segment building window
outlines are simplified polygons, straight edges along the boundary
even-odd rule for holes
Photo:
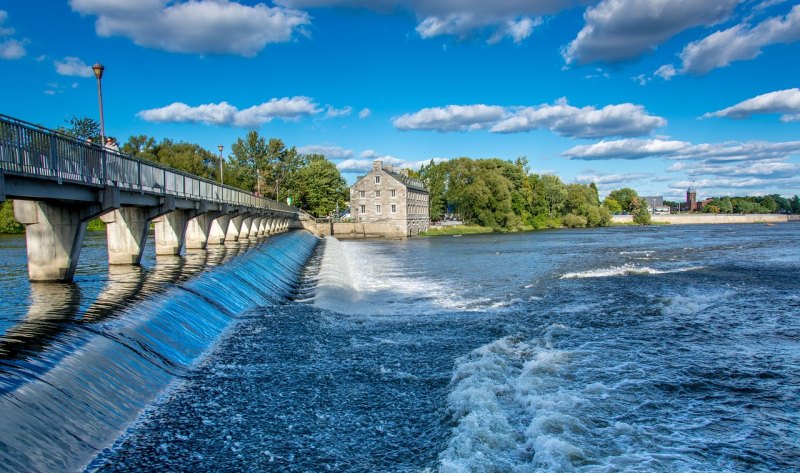
[[[396,197],[396,190],[392,189],[390,192],[391,197]]]
[[[376,198],[380,198],[381,196],[381,192],[380,190],[376,190],[375,192],[375,196]]]
[[[359,197],[361,198],[365,198],[365,190],[364,192],[363,190],[359,192]]]
[[[391,207],[391,211],[392,213],[396,213],[396,204],[392,204]]]
[[[376,213],[379,214],[381,213],[381,205],[376,205]]]
[[[379,176],[375,176],[375,182],[376,184],[380,184],[381,180],[381,177]]]
[[[366,206],[364,205],[360,205],[360,213],[362,214],[366,213]]]

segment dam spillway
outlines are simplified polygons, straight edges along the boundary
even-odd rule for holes
[[[248,310],[282,303],[295,291],[301,271],[320,240],[306,231],[293,231],[271,237],[188,254],[181,258],[159,259],[151,270],[112,267],[105,285],[92,301],[82,301],[81,289],[74,284],[31,284],[31,304],[18,320],[3,320],[0,342],[0,469],[11,471],[74,471],[83,469],[104,448],[108,448],[124,430],[159,394],[191,375],[191,369]]]

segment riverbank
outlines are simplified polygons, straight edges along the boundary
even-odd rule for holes
[[[652,215],[651,220],[654,224],[657,223],[677,225],[692,224],[721,224],[744,223],[785,223],[791,221],[800,221],[800,216],[796,215],[774,214],[693,214],[684,214]],[[633,215],[614,215],[611,221],[615,224],[631,224],[633,220]]]

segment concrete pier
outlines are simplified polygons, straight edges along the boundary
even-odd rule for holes
[[[173,211],[155,219],[155,245],[156,255],[179,255],[184,244],[188,221],[197,215],[196,211],[182,209]]]
[[[226,231],[224,241],[234,242],[239,240],[241,230],[243,222],[247,214],[239,214],[232,217],[229,222]]]
[[[14,204],[14,213],[17,220],[26,227],[26,239],[29,279],[33,281],[71,281],[74,276],[88,220],[91,216],[81,205],[16,200]]]
[[[187,223],[185,238],[185,245],[187,249],[205,249],[208,243],[213,222],[221,215],[221,212],[216,211],[212,212],[207,212],[190,219]]]
[[[146,242],[150,221],[147,217],[147,209],[138,207],[123,207],[100,217],[107,227],[107,240],[109,264],[133,264],[138,265],[141,261]]]

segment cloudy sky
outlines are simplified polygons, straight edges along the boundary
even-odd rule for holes
[[[222,143],[227,153],[232,142],[252,128],[309,152],[321,152],[333,159],[351,182],[374,158],[414,167],[431,159],[527,157],[533,172],[558,174],[565,182],[596,182],[603,193],[629,185],[642,194],[680,199],[693,181],[702,197],[721,195],[800,194],[800,4],[795,0],[280,0],[269,2],[222,0],[0,0],[0,113],[51,127],[63,125],[72,115],[98,117],[96,82],[89,66],[98,60],[107,67],[103,82],[107,133],[125,141],[132,133],[196,142],[212,150]]]

